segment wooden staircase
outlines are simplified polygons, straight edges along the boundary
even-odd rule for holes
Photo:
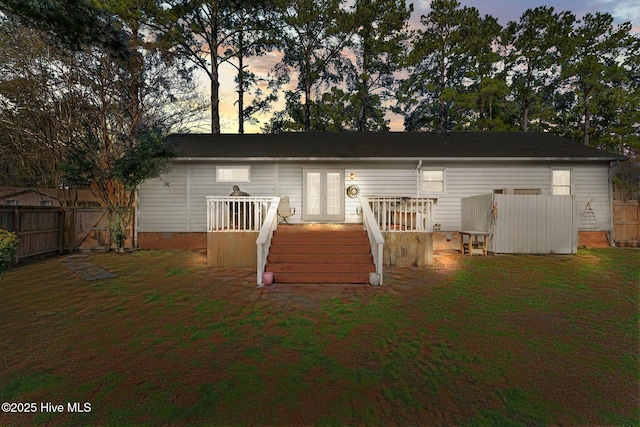
[[[267,261],[266,271],[274,272],[274,283],[369,283],[369,272],[375,271],[370,245],[365,231],[357,227],[340,230],[316,230],[293,226],[291,227],[280,227],[274,232]]]

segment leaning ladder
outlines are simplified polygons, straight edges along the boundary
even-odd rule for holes
[[[594,231],[599,229],[599,225],[595,213],[592,208],[591,203],[594,199],[587,202],[585,209],[582,216],[580,225],[579,229],[585,231]]]

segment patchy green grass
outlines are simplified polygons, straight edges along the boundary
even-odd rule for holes
[[[0,400],[6,402],[49,402],[65,405],[64,413],[0,413],[0,425],[307,425],[325,426],[361,424],[494,426],[593,425],[639,425],[639,334],[640,250],[581,250],[577,256],[527,256],[457,257],[456,269],[399,269],[388,271],[383,288],[365,288],[359,292],[273,292],[255,289],[253,270],[209,270],[203,255],[187,252],[137,252],[129,255],[103,254],[91,256],[90,261],[119,275],[114,279],[86,283],[52,259],[14,269],[2,280],[0,296],[0,350],[5,368],[0,373]],[[92,411],[78,414],[66,410],[68,402],[90,402]]]

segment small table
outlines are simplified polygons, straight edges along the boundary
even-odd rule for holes
[[[490,233],[482,231],[460,231],[460,242],[461,252],[463,255],[468,252],[472,257],[474,248],[481,249],[485,257],[487,254],[487,239]],[[467,243],[464,242],[466,235],[467,237]],[[482,237],[481,241],[478,237]]]

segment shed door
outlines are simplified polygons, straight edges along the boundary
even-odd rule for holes
[[[341,169],[327,169],[303,168],[303,208],[302,219],[305,221],[344,221],[344,171]]]

